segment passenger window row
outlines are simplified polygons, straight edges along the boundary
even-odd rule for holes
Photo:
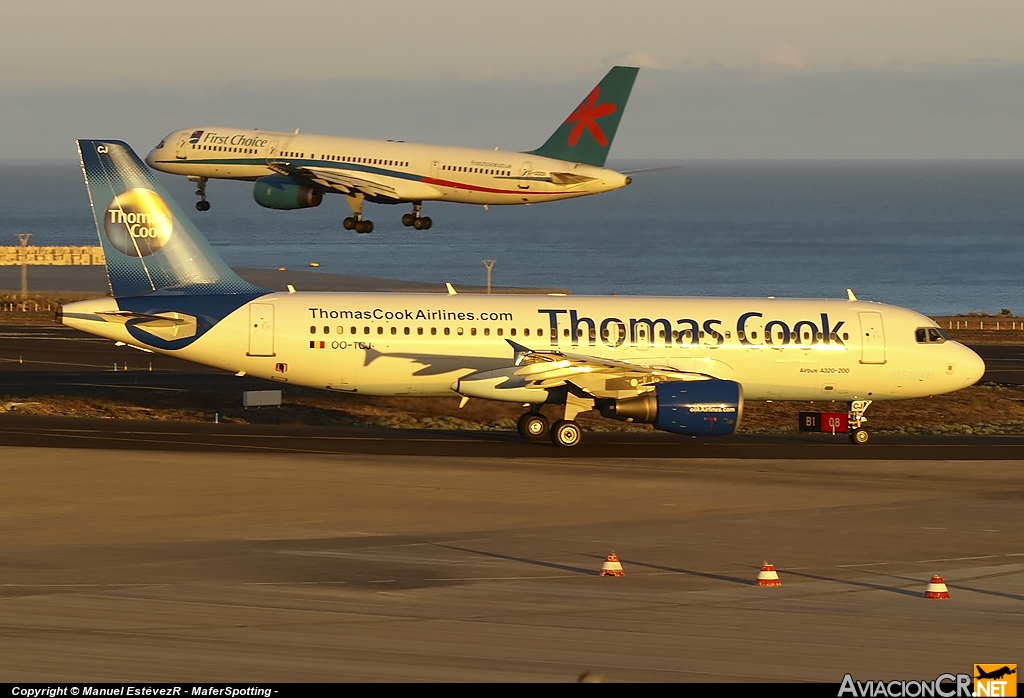
[[[354,326],[346,327],[336,326],[336,334],[367,335],[372,334],[371,327],[365,325],[361,328]],[[694,340],[694,333],[690,329],[680,331],[672,330],[671,337],[674,343],[688,343]],[[731,331],[706,333],[702,330],[697,333],[697,339],[704,339],[707,335],[716,340],[722,337],[729,340],[732,336]],[[589,335],[589,339],[596,340],[598,331],[591,327],[588,334],[583,328],[577,328],[577,338],[583,338]],[[438,335],[438,327],[429,327],[426,332],[424,327],[415,327],[415,335],[428,334],[432,336]],[[647,327],[639,327],[636,335],[640,339],[647,339]],[[377,325],[375,333],[382,336],[387,333],[384,325]],[[606,328],[601,331],[602,340],[611,339],[611,332]],[[465,327],[455,327],[455,335],[461,336],[467,333]],[[406,326],[402,328],[402,335],[413,335],[413,328]],[[452,327],[442,327],[441,334],[448,336],[452,334]],[[477,336],[479,328],[469,327],[468,336]],[[399,335],[399,326],[390,326],[390,335]],[[535,330],[534,336],[541,337],[545,336],[545,332],[541,327]],[[483,327],[482,336],[491,336],[491,327]],[[522,336],[527,337],[531,336],[531,328],[522,328]],[[571,334],[569,328],[563,328],[561,336],[568,338]],[[806,342],[811,341],[811,334],[804,331],[802,339]],[[331,334],[331,326],[324,325],[322,329],[323,334]],[[921,338],[926,329],[918,329],[918,342],[926,341]],[[517,328],[508,328],[509,336],[517,336]],[[318,326],[310,326],[310,334],[317,334],[319,330]],[[497,336],[504,336],[504,328],[496,328],[495,332]],[[837,341],[839,336],[833,331],[829,336],[830,340]],[[658,330],[658,339],[665,339],[665,330]],[[784,341],[784,334],[780,331],[777,335],[777,341]],[[752,331],[749,335],[751,339],[757,339],[758,332]],[[816,341],[822,341],[823,335],[819,331],[816,335]],[[849,333],[843,332],[841,338],[845,341],[849,339]],[[746,337],[742,331],[737,333],[737,337],[742,340]],[[556,331],[551,329],[550,334],[552,338],[557,337]],[[934,328],[926,328],[934,332],[945,333]],[[765,337],[768,342],[772,342],[771,337]],[[927,341],[945,341],[944,339]]]

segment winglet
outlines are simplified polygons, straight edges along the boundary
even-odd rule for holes
[[[858,300],[851,288],[847,288],[847,293],[849,302],[850,301],[856,301]]]
[[[449,296],[457,295],[457,292],[453,286],[450,282],[446,282],[446,286],[447,290]]]

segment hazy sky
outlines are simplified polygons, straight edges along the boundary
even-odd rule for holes
[[[376,3],[221,1],[154,2],[6,0],[4,10],[5,36],[0,45],[0,159],[73,157],[75,137],[117,137],[145,151],[172,129],[202,124],[232,125],[516,149],[537,147],[613,64],[631,64],[643,67],[612,152],[612,158],[1024,158],[1024,3],[1019,0],[861,0],[857,2],[738,0],[555,3],[523,1],[507,3],[401,1]]]

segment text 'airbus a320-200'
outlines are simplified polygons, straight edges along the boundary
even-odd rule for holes
[[[488,206],[541,203],[607,192],[631,184],[631,177],[604,166],[639,68],[616,66],[600,82],[541,147],[527,153],[327,136],[219,127],[186,128],[169,134],[147,155],[146,162],[154,169],[187,177],[197,183],[198,211],[209,210],[205,187],[209,179],[255,180],[253,195],[257,203],[267,208],[289,210],[319,206],[325,193],[345,194],[353,215],[344,219],[344,228],[362,233],[372,233],[374,223],[363,216],[363,202],[386,204],[412,203],[412,211],[401,216],[403,225],[421,230],[432,227],[432,219],[421,215],[423,201],[441,201]]]
[[[274,292],[243,281],[222,260],[130,148],[120,141],[80,140],[79,150],[113,296],[69,303],[58,312],[64,324],[101,337],[205,365],[285,383],[356,394],[442,396],[496,400],[530,405],[519,421],[519,432],[527,439],[574,447],[582,439],[576,416],[593,409],[608,418],[653,424],[654,428],[681,435],[718,436],[733,434],[741,422],[744,400],[847,401],[852,441],[865,444],[864,412],[872,402],[936,395],[968,387],[981,378],[985,364],[972,350],[948,338],[933,320],[907,309],[854,299],[817,299],[552,296],[382,293]],[[541,409],[546,405],[560,417],[551,425]]]

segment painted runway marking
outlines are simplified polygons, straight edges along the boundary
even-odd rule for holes
[[[966,557],[946,558],[922,560],[915,561],[915,564],[930,563],[940,562],[963,561],[972,560],[991,559],[1001,557],[1003,555],[986,555],[982,556],[972,556]]]

